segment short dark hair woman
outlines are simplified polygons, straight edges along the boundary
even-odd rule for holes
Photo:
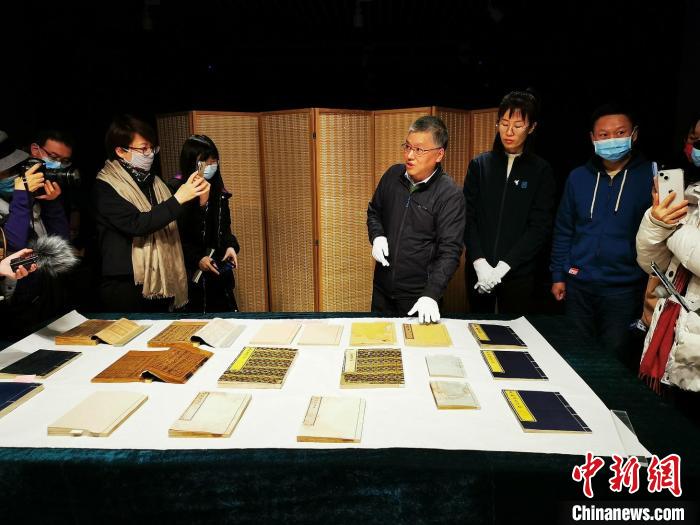
[[[115,118],[108,130],[105,141],[108,158],[103,169],[99,172],[94,188],[94,203],[101,256],[102,276],[99,293],[104,310],[122,312],[167,311],[184,306],[188,300],[187,280],[180,239],[176,222],[183,210],[183,204],[208,195],[209,185],[206,180],[194,174],[172,195],[163,181],[152,173],[152,164],[159,149],[155,132],[149,124],[128,115]]]
[[[207,135],[193,135],[183,143],[180,158],[180,173],[168,182],[172,190],[177,191],[184,182],[187,173],[196,173],[201,165],[203,176],[211,185],[207,200],[203,198],[192,201],[184,206],[184,210],[178,219],[178,225],[181,237],[186,267],[190,285],[189,292],[190,299],[188,310],[196,312],[237,311],[237,303],[233,292],[235,282],[232,269],[238,266],[237,253],[240,249],[236,236],[232,233],[229,200],[231,195],[224,186],[221,174],[220,154],[215,144]]]
[[[467,266],[467,282],[471,311],[481,313],[493,312],[497,308],[499,313],[527,314],[533,292],[536,257],[550,235],[555,201],[555,186],[552,169],[549,163],[531,152],[532,136],[537,126],[539,105],[535,95],[528,91],[514,91],[507,94],[500,103],[496,125],[497,131],[492,150],[478,156],[470,162],[464,185],[466,205],[466,220],[465,237],[466,255],[471,264]]]

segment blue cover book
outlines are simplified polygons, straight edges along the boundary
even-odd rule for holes
[[[43,386],[39,383],[26,383],[4,382],[0,382],[0,417],[1,417],[13,410],[18,406],[36,394],[43,390]]]
[[[559,392],[512,390],[502,390],[503,394],[525,432],[559,432],[588,433],[592,431]]]
[[[529,352],[511,351],[488,350],[482,351],[482,355],[492,375],[496,379],[514,379],[537,380],[548,380],[547,376],[542,370]]]

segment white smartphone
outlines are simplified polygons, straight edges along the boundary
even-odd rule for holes
[[[671,204],[682,201],[684,198],[684,192],[685,188],[684,181],[684,173],[682,169],[666,169],[658,171],[658,182],[659,202],[662,202],[671,192],[675,192],[675,196]]]

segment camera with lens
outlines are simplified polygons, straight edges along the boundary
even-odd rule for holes
[[[48,168],[42,159],[30,158],[23,164],[22,170],[25,172],[37,164],[41,165],[36,171],[44,174],[45,181],[51,181],[57,183],[63,188],[77,188],[80,184],[80,174],[78,169],[73,167]],[[41,187],[32,193],[36,196],[45,194],[45,188]]]

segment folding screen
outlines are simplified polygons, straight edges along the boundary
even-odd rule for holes
[[[316,176],[318,220],[317,227],[319,245],[319,311],[368,311],[370,307],[374,261],[371,257],[366,224],[366,209],[375,187],[374,182],[372,149],[372,112],[316,109]]]
[[[162,172],[167,179],[179,171],[178,164],[179,154],[183,143],[193,133],[204,134],[212,138],[219,150],[222,175],[225,187],[234,195],[229,202],[233,230],[242,246],[238,257],[239,267],[235,272],[237,286],[234,292],[241,311],[268,311],[268,300],[264,213],[262,191],[258,118],[256,114],[194,111],[188,113],[158,116],[157,121],[161,153]]]
[[[310,109],[260,113],[260,123],[266,209],[266,227],[268,243],[268,264],[271,311],[318,311],[317,263],[315,235],[316,193],[314,170],[314,112]]]

